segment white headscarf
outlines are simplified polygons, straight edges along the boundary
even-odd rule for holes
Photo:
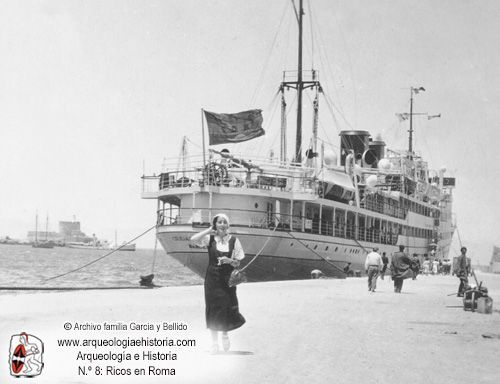
[[[228,225],[228,229],[230,225],[230,223],[229,219],[227,215],[223,213],[219,213],[215,215],[214,218],[224,218],[226,221]]]

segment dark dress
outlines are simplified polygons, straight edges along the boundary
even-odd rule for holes
[[[411,268],[412,261],[409,258],[404,252],[394,252],[391,263],[392,277],[394,283],[394,287],[396,292],[401,292],[402,287],[404,279],[413,277],[413,272]]]
[[[219,252],[216,247],[216,242],[213,235],[211,234],[208,247],[209,262],[205,278],[204,286],[205,290],[206,318],[207,328],[216,331],[230,331],[239,328],[245,323],[245,319],[239,312],[238,302],[236,294],[236,287],[229,287],[228,284],[229,277],[234,267],[228,264],[223,264],[219,266],[217,258],[225,256],[229,258],[233,251],[236,238],[232,236],[229,241],[229,252]]]

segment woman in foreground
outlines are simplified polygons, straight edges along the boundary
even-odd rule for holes
[[[211,353],[218,353],[219,349],[218,334],[222,332],[221,341],[223,350],[228,351],[230,347],[228,332],[240,327],[245,323],[245,319],[239,312],[238,302],[236,294],[236,287],[229,287],[228,283],[230,275],[234,268],[239,266],[240,262],[245,256],[240,241],[229,233],[229,218],[224,214],[220,213],[213,218],[212,226],[192,236],[190,241],[200,246],[207,246],[209,261],[206,273],[204,287],[205,291],[206,317],[207,328],[211,330],[212,342]]]

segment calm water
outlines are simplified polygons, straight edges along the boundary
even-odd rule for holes
[[[154,283],[161,286],[189,285],[202,284],[203,280],[198,276],[166,254],[163,249],[158,248],[156,252],[156,260],[153,272],[154,251],[138,249],[134,252],[118,251],[87,267],[59,278],[48,281],[46,279],[71,271],[105,255],[111,251],[74,249],[63,247],[56,247],[52,249],[44,249],[21,245],[10,245],[0,244],[0,287],[110,287],[139,286],[139,280],[141,275],[155,274]],[[0,294],[8,292],[0,290]]]

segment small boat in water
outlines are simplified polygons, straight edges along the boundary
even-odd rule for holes
[[[134,243],[128,244],[124,243],[120,246],[117,246],[114,248],[120,251],[135,251],[136,249],[136,244]]]
[[[117,237],[117,232],[115,229],[115,244],[114,248],[115,250],[126,251],[135,251],[136,249],[136,245],[135,243],[131,243],[129,244],[125,241],[120,245],[118,245]]]
[[[54,243],[51,241],[47,241],[43,242],[34,242],[32,245],[32,247],[37,248],[54,248]]]
[[[90,243],[78,242],[67,242],[66,245],[69,248],[79,249],[98,250],[107,250],[111,249],[107,243],[106,242],[102,243],[96,243],[88,242]]]
[[[32,247],[37,248],[54,248],[55,244],[54,242],[47,239],[48,233],[48,214],[47,217],[45,234],[45,238],[46,237],[44,241],[39,240],[38,237],[38,214],[36,214],[35,231],[35,239],[33,243],[32,242]]]

